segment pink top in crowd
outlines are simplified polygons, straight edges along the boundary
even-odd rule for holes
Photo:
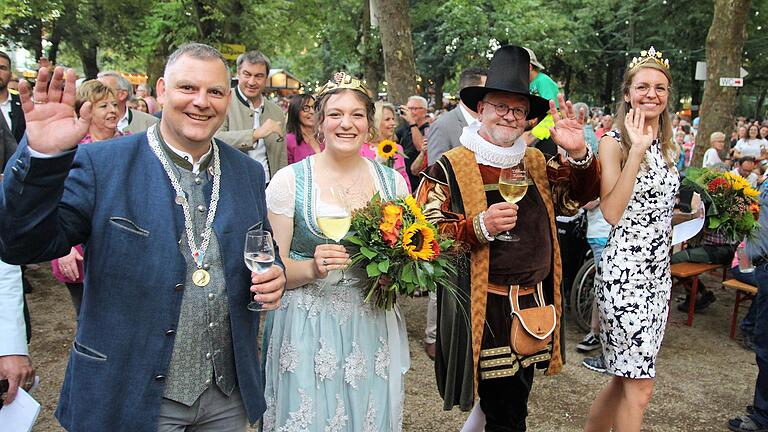
[[[313,148],[307,143],[298,144],[296,135],[292,133],[287,133],[285,136],[285,141],[287,149],[287,160],[288,164],[298,162],[310,156],[315,154]],[[324,144],[320,143],[321,152],[324,148]]]
[[[398,143],[398,153],[394,155],[395,160],[393,168],[401,174],[404,178],[406,182],[409,192],[411,192],[411,186],[409,178],[406,171],[405,162],[403,155],[403,151],[402,147]],[[377,148],[375,147],[372,149],[368,143],[364,143],[361,148],[360,155],[366,158],[373,160],[377,160]]]

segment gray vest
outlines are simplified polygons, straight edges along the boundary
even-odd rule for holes
[[[192,405],[213,382],[226,396],[230,396],[236,384],[236,378],[227,295],[223,265],[216,235],[212,232],[210,242],[204,257],[203,266],[210,274],[210,282],[205,287],[198,287],[192,281],[192,274],[197,268],[193,260],[185,232],[181,235],[180,250],[186,261],[186,273],[185,286],[170,366],[168,371],[164,397],[188,406]],[[209,180],[206,170],[202,169],[198,176],[174,163],[182,190],[187,194],[194,227],[195,241],[200,248],[209,203],[202,192]],[[171,158],[178,163],[178,155]]]

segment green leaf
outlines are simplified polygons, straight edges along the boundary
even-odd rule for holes
[[[368,259],[372,259],[377,256],[377,253],[368,248],[364,246],[361,246],[360,252]]]
[[[404,282],[409,283],[413,283],[414,281],[414,271],[412,263],[407,263],[403,268],[401,274],[401,280]]]
[[[432,264],[433,263],[427,262],[426,261],[421,263],[422,268],[431,276],[433,276],[435,272],[434,273],[434,268]]]
[[[377,262],[371,262],[366,266],[366,270],[369,277],[376,277],[381,275],[381,272],[379,271],[378,264]]]
[[[345,240],[351,243],[355,244],[359,246],[365,246],[365,244],[363,241],[363,240],[356,236],[348,236],[344,238],[346,239]]]
[[[389,269],[390,265],[390,263],[389,259],[385,259],[384,261],[379,262],[378,267],[379,270],[383,273],[387,273]]]
[[[716,229],[720,226],[722,222],[720,218],[716,216],[710,216],[709,221],[709,228],[712,229]]]
[[[424,271],[419,266],[415,266],[418,285],[419,287],[424,288],[425,288],[427,284],[426,282],[427,278]]]

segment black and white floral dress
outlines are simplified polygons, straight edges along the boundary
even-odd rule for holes
[[[606,246],[602,254],[602,279],[598,281],[596,292],[600,319],[600,336],[608,372],[614,375],[631,378],[654,378],[656,373],[655,363],[662,341],[666,324],[671,287],[669,256],[673,208],[679,185],[678,171],[673,167],[668,167],[663,158],[658,139],[647,150],[645,161],[641,164],[627,208],[616,226],[612,229]],[[618,132],[612,131],[607,134],[620,141]]]

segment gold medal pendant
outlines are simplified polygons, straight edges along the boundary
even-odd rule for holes
[[[203,269],[199,269],[194,272],[192,276],[192,280],[194,284],[200,287],[204,287],[209,283],[210,279],[210,273]]]

